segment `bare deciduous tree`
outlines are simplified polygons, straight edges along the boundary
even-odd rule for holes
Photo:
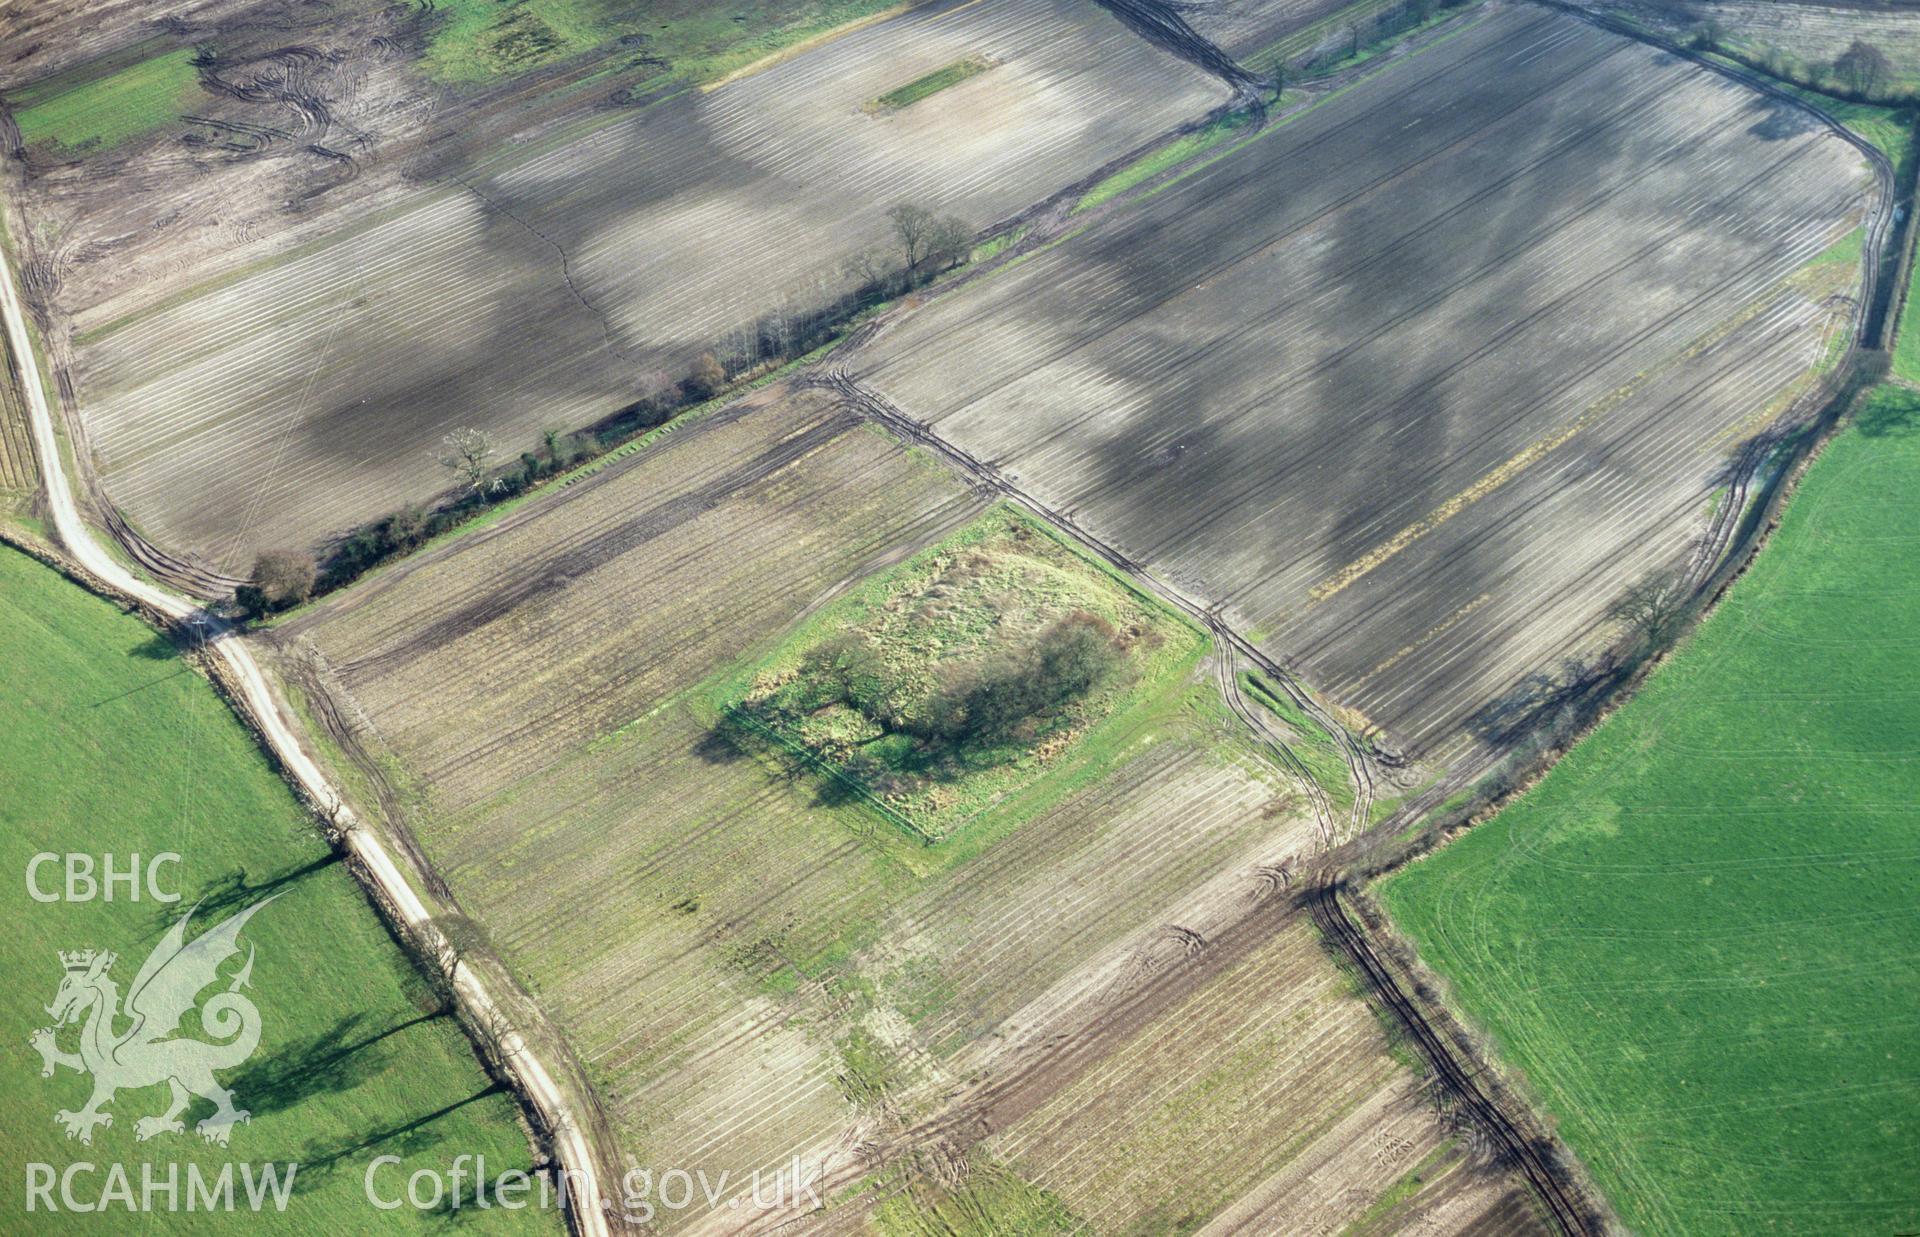
[[[1607,617],[1624,625],[1649,647],[1656,647],[1673,634],[1683,613],[1688,596],[1684,579],[1678,572],[1654,571],[1642,577],[1608,608]]]
[[[943,268],[963,261],[971,251],[973,232],[963,220],[951,215],[936,219],[927,234],[924,258]]]
[[[467,916],[458,914],[447,914],[433,917],[428,923],[425,935],[446,971],[450,973],[472,955],[487,953],[491,948],[489,933],[483,926]]]
[[[443,441],[447,451],[440,458],[440,463],[461,478],[462,482],[476,495],[484,494],[498,485],[498,480],[490,477],[489,464],[495,453],[495,447],[487,431],[468,427],[461,427],[446,435]]]
[[[893,206],[887,212],[908,273],[915,272],[927,255],[926,250],[928,238],[936,222],[936,218],[930,210],[904,201]]]
[[[252,580],[275,606],[293,605],[308,600],[314,586],[317,572],[315,561],[309,553],[292,550],[265,551],[257,557]]]
[[[842,264],[842,268],[847,277],[856,281],[861,288],[883,287],[894,275],[887,252],[879,247],[867,247],[847,257]]]
[[[1856,39],[1833,63],[1833,73],[1841,83],[1857,94],[1870,95],[1876,92],[1892,73],[1892,67],[1887,57],[1876,47],[1860,39]]]
[[[686,382],[688,394],[700,399],[710,398],[725,384],[726,372],[715,354],[710,351],[701,354],[695,359]]]
[[[900,203],[888,209],[888,214],[909,281],[929,262],[943,268],[964,259],[971,248],[972,230],[965,222],[954,216],[940,216],[913,203]],[[856,254],[866,274],[872,275],[872,259]],[[868,282],[878,282],[870,277]]]
[[[251,580],[235,589],[235,602],[249,615],[255,617],[304,602],[311,596],[317,579],[317,568],[314,558],[305,552],[292,550],[263,551],[256,559]]]

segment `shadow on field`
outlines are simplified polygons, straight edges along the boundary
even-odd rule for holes
[[[1876,438],[1909,436],[1920,429],[1920,392],[1888,386],[1882,388],[1866,403],[1856,419],[1857,427],[1864,436]]]
[[[806,786],[813,791],[813,807],[830,808],[871,801],[871,792],[845,772],[820,757],[797,750],[789,750],[763,736],[753,733],[735,716],[725,715],[703,735],[693,750],[706,764],[726,765],[754,757],[769,776],[790,787]]]
[[[175,671],[152,680],[146,681],[124,691],[92,701],[87,707],[96,708],[122,700],[178,677],[192,672],[183,662]],[[136,656],[146,657],[145,652],[136,650]]]
[[[348,1092],[379,1073],[389,1064],[390,1052],[386,1039],[441,1015],[425,1012],[378,1030],[368,1030],[369,1015],[358,1012],[338,1018],[331,1027],[255,1057],[228,1078],[229,1085],[255,1117],[290,1108],[317,1094]]]
[[[313,874],[340,862],[340,854],[331,851],[306,863],[285,869],[260,881],[250,881],[246,869],[236,869],[207,884],[192,902],[196,930],[203,931],[226,916],[287,888]],[[171,926],[182,914],[181,903],[162,906],[155,911],[156,931]]]
[[[325,1140],[310,1140],[300,1152],[294,1193],[302,1193],[326,1186],[342,1169],[355,1178],[365,1172],[365,1162],[377,1155],[414,1156],[446,1142],[448,1132],[438,1124],[441,1119],[469,1105],[504,1092],[504,1088],[496,1082],[467,1097],[420,1116],[384,1127],[355,1142],[331,1145]],[[405,1178],[396,1168],[394,1177],[381,1187],[390,1191],[395,1181],[404,1182]],[[443,1218],[458,1221],[464,1213],[449,1210]],[[471,1149],[453,1148],[454,1153]]]
[[[1565,658],[1556,672],[1533,672],[1469,716],[1467,730],[1483,743],[1503,753],[1515,750],[1525,743],[1559,742],[1588,724],[1613,691],[1630,674],[1634,664],[1609,654],[1590,662],[1575,658]]]
[[[143,642],[131,650],[131,656],[143,660],[162,662],[173,661],[179,656],[179,652],[173,641],[164,635],[154,632]]]

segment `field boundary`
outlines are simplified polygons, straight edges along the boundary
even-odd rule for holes
[[[1905,269],[1914,193],[1912,172],[1899,185],[1884,154],[1818,106],[1746,70],[1713,61],[1670,40],[1562,0],[1533,2],[1670,53],[1808,113],[1863,154],[1875,174],[1879,198],[1863,244],[1861,289],[1847,351],[1832,371],[1752,439],[1732,464],[1728,494],[1694,561],[1688,611],[1665,642],[1606,685],[1581,727],[1514,775],[1506,791],[1485,801],[1473,790],[1449,813],[1462,779],[1450,777],[1384,821],[1372,840],[1390,840],[1386,853],[1334,855],[1309,896],[1330,948],[1339,952],[1366,978],[1367,986],[1434,1063],[1461,1097],[1480,1092],[1476,1077],[1491,1076],[1500,1090],[1524,1095],[1524,1087],[1509,1087],[1499,1068],[1485,1061],[1457,1018],[1436,997],[1415,1003],[1381,959],[1368,934],[1384,934],[1388,952],[1400,955],[1418,994],[1438,993],[1431,977],[1382,913],[1375,924],[1356,925],[1339,904],[1340,891],[1352,880],[1375,880],[1424,857],[1518,799],[1568,752],[1630,699],[1660,663],[1713,609],[1766,545],[1784,504],[1859,397],[1873,385],[1872,369],[1890,342],[1889,299],[1883,292],[1887,271]],[[1529,1180],[1538,1172],[1576,1183],[1572,1200],[1603,1200],[1570,1154],[1548,1163],[1519,1138]],[[1563,1234],[1584,1234],[1611,1225],[1610,1212],[1569,1210],[1542,1191]],[[1445,1038],[1433,1030],[1432,1018],[1453,1029]],[[1527,1097],[1519,1105],[1531,1117],[1539,1106]],[[1465,1067],[1451,1055],[1456,1047],[1468,1058]],[[1423,817],[1437,810],[1441,816],[1419,827]],[[1920,150],[1920,123],[1911,139]]]
[[[1465,1064],[1455,1054],[1463,1035],[1442,1033],[1414,999],[1401,988],[1393,972],[1340,901],[1343,881],[1337,875],[1323,873],[1304,896],[1313,919],[1329,946],[1353,964],[1365,988],[1408,1035],[1441,1082],[1498,1146],[1498,1161],[1518,1166],[1536,1198],[1543,1203],[1556,1228],[1568,1237],[1591,1237],[1609,1230],[1609,1217],[1593,1202],[1600,1196],[1568,1171],[1570,1155],[1557,1140],[1517,1123],[1478,1080],[1491,1074],[1468,1053]],[[1520,1109],[1524,1123],[1536,1126],[1529,1105],[1507,1105]],[[1443,1026],[1456,1025],[1446,1011],[1436,1011]]]
[[[483,1059],[496,1060],[555,1157],[564,1214],[571,1230],[586,1237],[614,1232],[599,1184],[601,1165],[615,1163],[592,1146],[570,1099],[512,1023],[510,1013],[491,995],[475,964],[448,953],[432,912],[376,832],[364,827],[298,741],[295,725],[284,717],[251,651],[231,628],[190,601],[134,577],[100,546],[82,519],[55,443],[54,424],[33,354],[10,255],[0,248],[0,313],[13,349],[41,465],[50,534],[73,558],[67,574],[108,599],[135,610],[166,632],[193,631],[211,678],[330,840],[340,847],[398,939],[424,940],[435,954],[454,998],[469,1015],[461,1021],[481,1043]]]

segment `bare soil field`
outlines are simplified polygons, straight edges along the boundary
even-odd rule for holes
[[[52,352],[109,498],[150,541],[234,571],[259,547],[309,544],[447,485],[433,458],[443,435],[458,425],[490,429],[509,458],[548,428],[588,424],[680,377],[696,353],[758,332],[770,316],[815,308],[848,285],[841,260],[888,235],[885,209],[906,199],[985,228],[1228,97],[1219,81],[1141,41],[1089,0],[989,1],[915,9],[801,51],[760,71],[656,100],[580,96],[586,85],[498,87],[482,107],[460,92],[425,88],[403,33],[383,32],[390,8],[333,9],[314,49],[234,49],[200,77],[224,83],[203,126],[95,158],[27,161],[30,289],[47,312]],[[971,56],[992,66],[905,108],[870,110],[870,101]]]
[[[1480,754],[1528,679],[1601,642],[1605,605],[1642,572],[1683,562],[1706,527],[1731,454],[1777,414],[1851,321],[1858,257],[1835,264],[1874,203],[1875,183],[1861,154],[1804,115],[1699,68],[1565,17],[1515,6],[1485,19],[1250,140],[1127,212],[907,316],[845,362],[853,376],[1204,602],[1414,756],[1442,764]]]
[[[1370,42],[1382,15],[1401,6],[1403,0],[1203,0],[1191,6],[1188,18],[1195,29],[1257,73],[1270,73],[1277,69],[1286,74],[1344,56],[1350,48]]]
[[[1111,1120],[1062,1093],[1114,1051],[1145,1052],[1197,1013],[1131,997],[1207,951],[1206,934],[1243,919],[1318,843],[1303,796],[1220,704],[1211,676],[1190,668],[1112,719],[1080,765],[1064,765],[935,847],[922,844],[816,778],[716,741],[714,699],[839,597],[980,516],[987,501],[819,393],[773,389],[675,431],[588,479],[386,571],[274,628],[281,663],[302,695],[327,715],[347,781],[408,829],[585,1063],[630,1165],[748,1173],[803,1160],[822,1169],[840,1200],[809,1226],[899,1232],[991,1178],[990,1215],[1092,1205],[1072,1176],[1110,1171],[1061,1142]],[[1242,1107],[1215,1109],[1210,1143],[1161,1145],[1162,1175],[1097,1208],[1105,1232],[1134,1216],[1185,1210],[1200,1221],[1242,1199],[1241,1232],[1270,1215],[1436,1212],[1462,1232],[1507,1204],[1508,1181],[1461,1148],[1297,912],[1276,899],[1275,939],[1206,998],[1216,1019],[1238,1002],[1246,1017],[1190,1068],[1156,1059],[1151,1076],[1201,1107],[1221,1068],[1234,1071],[1236,1104],[1258,1104],[1275,1140],[1240,1149],[1209,1190],[1193,1191]],[[1407,1134],[1387,1155],[1368,1121],[1338,1119],[1356,1104]],[[1045,1130],[1000,1148],[989,1135],[1042,1110]],[[741,1219],[725,1207],[663,1217],[728,1231]],[[1428,1158],[1433,1191],[1403,1180]]]
[[[1271,46],[1289,35],[1344,8],[1342,0],[1213,0],[1192,6],[1187,18],[1195,29],[1236,57],[1247,57]]]
[[[1399,1059],[1340,971],[1330,967],[1310,924],[1301,916],[1288,922],[1266,944],[1127,1041],[1037,1109],[985,1144],[995,1159],[1060,1198],[1096,1232],[1185,1232],[1220,1234],[1370,1232],[1538,1233],[1548,1231],[1529,1199],[1471,1149],[1469,1130],[1452,1127]]]

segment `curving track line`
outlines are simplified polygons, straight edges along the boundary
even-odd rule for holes
[[[204,648],[225,679],[242,712],[300,793],[333,828],[389,913],[414,934],[433,933],[432,912],[379,836],[361,824],[298,741],[293,724],[282,712],[247,644],[233,627],[191,601],[134,576],[100,546],[80,516],[60,454],[36,354],[27,330],[11,257],[0,248],[0,313],[15,357],[47,500],[50,532],[80,568],[111,589],[174,623],[200,627],[206,634]],[[499,1053],[525,1100],[550,1132],[563,1177],[563,1195],[573,1203],[565,1209],[572,1229],[585,1237],[599,1237],[610,1232],[598,1184],[595,1158],[569,1100],[470,965],[456,959],[447,974],[456,996],[480,1027],[506,1027],[497,1037]]]
[[[1413,1001],[1408,998],[1339,901],[1338,877],[1323,874],[1308,896],[1308,906],[1317,924],[1362,971],[1369,986],[1405,1028],[1447,1089],[1453,1093],[1494,1140],[1507,1161],[1517,1166],[1549,1211],[1558,1230],[1569,1237],[1584,1237],[1597,1231],[1577,1199],[1548,1162],[1537,1142],[1527,1137],[1484,1092],[1472,1072],[1460,1064],[1451,1049]]]
[[[1345,837],[1356,836],[1366,825],[1374,798],[1371,757],[1344,725],[1330,715],[1290,672],[1229,626],[1218,613],[1153,575],[1145,566],[1098,537],[1068,515],[1018,486],[992,465],[942,437],[848,373],[843,356],[872,338],[878,327],[852,335],[821,370],[798,379],[798,383],[831,391],[848,407],[877,422],[904,439],[930,449],[967,477],[978,490],[1018,503],[1061,530],[1156,597],[1206,628],[1216,639],[1216,670],[1228,707],[1253,729],[1256,739],[1280,756],[1283,766],[1299,775],[1313,800],[1323,843],[1328,850]],[[1239,661],[1251,664],[1273,680],[1291,700],[1338,742],[1357,793],[1344,828],[1302,761],[1253,711],[1239,693],[1236,670]]]

